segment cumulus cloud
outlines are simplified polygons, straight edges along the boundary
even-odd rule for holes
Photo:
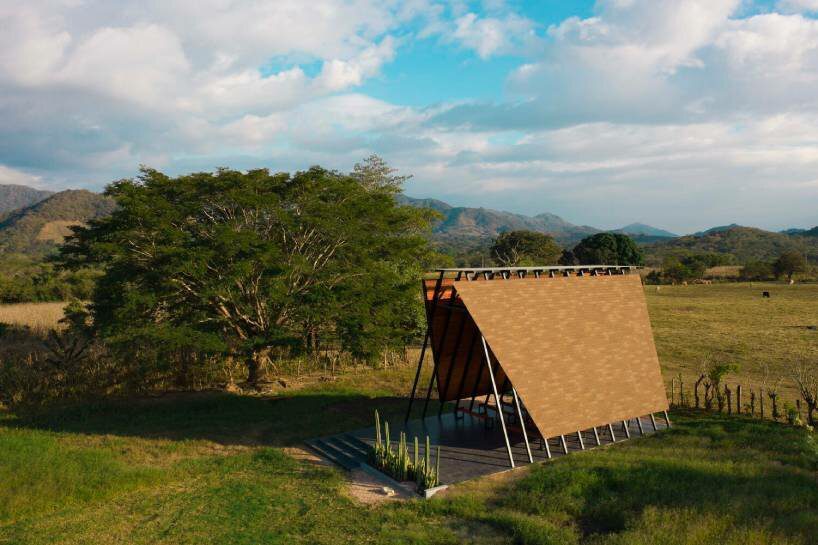
[[[534,25],[532,21],[513,13],[507,14],[502,17],[481,17],[471,11],[454,20],[454,28],[451,34],[451,39],[458,42],[465,47],[475,50],[480,57],[484,59],[500,54],[518,53],[535,44],[538,40],[534,30]]]
[[[40,176],[37,176],[14,169],[8,167],[0,164],[0,184],[7,185],[24,185],[37,188],[42,187],[42,180]]]
[[[217,167],[295,169],[318,163],[344,169],[375,151],[415,177],[410,193],[447,198],[458,204],[506,208],[529,213],[556,211],[572,220],[607,227],[639,220],[682,231],[732,221],[782,226],[816,223],[818,148],[818,21],[810,16],[815,0],[782,0],[773,11],[747,16],[741,0],[598,0],[591,17],[570,17],[546,29],[514,9],[517,4],[500,0],[443,2],[435,0],[226,0],[140,1],[6,0],[0,10],[0,183],[100,186],[113,179],[133,173],[140,162],[177,172]],[[502,55],[522,59],[507,76],[505,98],[488,103],[465,96],[412,107],[364,95],[361,88],[421,39],[469,59],[477,70]]]
[[[0,161],[19,169],[54,170],[54,180],[93,178],[101,181],[120,174],[122,164],[132,173],[138,163],[182,155],[203,155],[238,149],[243,142],[257,151],[263,138],[275,139],[286,126],[284,116],[311,102],[358,87],[393,60],[397,45],[392,33],[403,23],[422,16],[436,16],[437,10],[424,10],[427,0],[408,2],[368,0],[264,1],[203,0],[172,2],[157,0],[119,2],[42,0],[37,1],[9,0],[0,9],[0,114],[5,119],[0,131]],[[318,65],[321,70],[310,76],[303,66]]]
[[[818,13],[818,0],[780,0],[777,4],[778,9],[786,13],[798,13],[802,12],[807,13]]]

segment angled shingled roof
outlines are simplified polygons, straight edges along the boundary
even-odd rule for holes
[[[440,290],[436,290],[437,281],[425,281],[427,316],[430,321],[430,341],[437,369],[436,380],[440,399],[451,401],[490,394],[491,390],[481,338],[487,341],[496,381],[501,394],[515,388],[531,420],[544,438],[552,437],[666,410],[668,405],[652,335],[645,299],[639,276],[617,269],[587,270],[585,274],[573,275],[570,270],[552,268],[549,274],[528,274],[522,269],[498,276],[468,274],[441,281]]]

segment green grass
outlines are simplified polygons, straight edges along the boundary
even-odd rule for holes
[[[290,456],[304,439],[370,424],[375,407],[386,417],[402,414],[415,369],[401,367],[383,370],[356,369],[333,380],[290,389],[276,398],[206,393],[96,404],[54,412],[37,420],[22,420],[0,412],[0,544],[229,543],[334,543],[629,544],[808,544],[818,542],[818,452],[815,435],[780,424],[688,412],[671,413],[676,425],[670,431],[458,486],[435,500],[373,506],[360,505],[345,494],[344,473]],[[815,347],[818,333],[801,327],[817,321],[818,286],[714,285],[646,288],[656,342],[667,378],[680,371],[691,373],[704,354],[718,353],[741,365],[742,372],[731,380],[759,379],[764,364],[782,374],[793,359]],[[772,300],[760,299],[762,288],[773,292]]]
[[[789,368],[799,358],[809,358],[818,365],[818,330],[810,330],[806,326],[818,326],[818,284],[800,284],[789,286],[783,284],[739,283],[680,286],[645,287],[656,345],[666,380],[681,372],[689,379],[695,375],[698,367],[705,357],[715,357],[738,365],[740,370],[727,380],[756,386],[763,380],[765,366],[769,369],[771,381],[785,376],[784,388],[789,388]],[[771,299],[761,298],[762,291],[771,291]],[[789,398],[794,398],[794,392],[790,390]]]
[[[495,478],[462,484],[440,499],[379,506],[364,506],[345,496],[343,472],[292,458],[288,453],[305,438],[370,423],[372,407],[379,407],[387,414],[398,414],[403,405],[385,384],[400,388],[405,370],[372,371],[372,381],[354,377],[297,391],[276,399],[211,393],[63,411],[39,422],[20,421],[6,414],[0,425],[0,544],[90,543],[565,543],[612,544],[809,543],[818,532],[818,446],[805,431],[773,423],[690,413],[675,414],[676,426],[669,432],[562,459]]]

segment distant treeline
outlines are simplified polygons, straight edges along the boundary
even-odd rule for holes
[[[51,262],[35,259],[27,255],[4,255],[0,263],[0,304],[33,302],[66,301],[70,299],[89,300],[92,294],[98,273],[91,269],[83,269],[70,271],[60,270]]]

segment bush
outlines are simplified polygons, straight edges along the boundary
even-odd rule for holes
[[[753,261],[748,263],[740,269],[739,275],[742,280],[754,280],[758,281],[769,280],[775,277],[772,264],[767,262],[759,261]]]

